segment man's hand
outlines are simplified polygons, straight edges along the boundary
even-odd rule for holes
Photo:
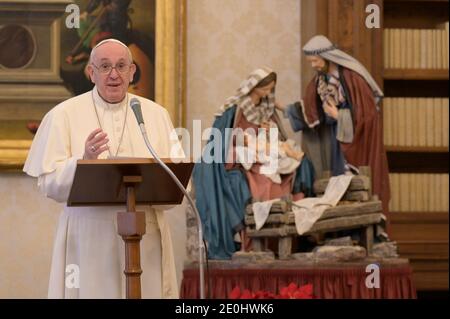
[[[338,118],[338,109],[336,105],[331,100],[327,100],[324,104],[324,110],[327,115],[335,119],[336,121]]]
[[[90,133],[85,143],[85,151],[82,159],[97,159],[100,154],[109,149],[110,148],[106,145],[109,141],[107,134],[102,131],[103,130],[99,128]]]

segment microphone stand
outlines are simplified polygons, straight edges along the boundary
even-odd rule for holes
[[[199,256],[199,264],[200,298],[205,300],[204,283],[204,250],[203,233],[201,220],[200,215],[191,197],[185,188],[181,183],[176,176],[164,162],[160,158],[156,153],[149,141],[147,135],[146,129],[144,123],[138,123],[143,136],[145,142],[150,152],[155,159],[163,168],[169,175],[177,185],[182,191],[188,200],[195,213],[198,225]]]

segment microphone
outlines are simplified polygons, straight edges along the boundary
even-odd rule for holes
[[[142,114],[140,101],[137,98],[133,97],[130,102],[130,105],[134,113],[136,118],[139,125],[142,124],[144,124],[144,122]]]
[[[140,101],[134,97],[130,101],[130,106],[134,113],[142,134],[145,143],[151,154],[154,158],[159,164],[169,175],[186,197],[194,212],[196,216],[198,227],[199,255],[199,270],[200,298],[205,300],[204,283],[204,272],[203,268],[204,260],[204,250],[205,248],[203,240],[203,233],[201,220],[200,215],[193,200],[185,188],[180,181],[172,171],[161,159],[157,154],[150,143],[147,134],[142,114]]]

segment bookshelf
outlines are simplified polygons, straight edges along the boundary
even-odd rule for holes
[[[383,55],[380,63],[383,67],[381,81],[386,97],[383,104],[385,134],[392,134],[387,117],[395,112],[401,113],[401,108],[420,112],[420,117],[409,116],[414,123],[399,123],[399,128],[404,127],[407,137],[420,129],[420,120],[425,122],[430,114],[429,101],[438,101],[439,106],[431,121],[434,130],[430,130],[430,121],[423,127],[428,126],[426,132],[425,145],[405,145],[405,137],[385,136],[385,140],[391,177],[392,198],[390,207],[391,215],[391,238],[397,241],[400,255],[409,258],[413,267],[415,284],[418,290],[448,290],[448,135],[448,121],[443,125],[444,115],[448,118],[448,26],[445,31],[445,22],[448,22],[449,2],[445,0],[420,1],[416,0],[383,0],[382,5],[383,19],[382,28],[376,35],[383,44]],[[410,61],[398,61],[403,58]],[[404,63],[409,63],[409,67],[405,67]],[[391,143],[395,138],[398,143]]]
[[[402,53],[410,62],[406,65],[391,67],[390,63],[386,66],[385,56],[389,49],[384,47],[386,29],[414,29],[416,35],[407,34],[405,39],[401,38],[402,45],[411,40],[418,48],[417,38],[439,36],[433,30],[449,21],[449,0],[301,0],[301,31],[302,47],[314,34],[324,34],[346,52],[357,58],[369,71],[381,87],[393,106],[390,111],[396,110],[392,100],[404,98],[416,99],[441,100],[433,106],[441,111],[432,117],[443,119],[448,110],[441,101],[448,101],[449,94],[448,83],[449,79],[448,64],[441,53],[439,64],[432,59],[421,60],[411,52]],[[448,290],[448,209],[442,209],[446,202],[431,206],[431,202],[424,206],[413,196],[408,200],[402,197],[406,208],[400,206],[390,210],[391,227],[389,236],[398,243],[400,256],[410,259],[413,269],[416,288],[420,291]],[[411,175],[412,181],[425,180],[429,183],[434,179],[439,182],[435,192],[427,192],[436,200],[448,199],[448,193],[442,189],[442,185],[448,178],[448,144],[444,145],[448,136],[443,135],[446,123],[440,122],[442,132],[431,145],[403,136],[405,143],[386,144],[390,173],[398,175]],[[381,29],[366,29],[365,24],[366,14],[365,9],[368,4],[376,4],[381,8]],[[302,93],[314,73],[303,56],[301,63],[302,77]],[[442,44],[433,48],[433,54],[445,51]],[[419,116],[411,118],[418,122],[428,112],[421,112]],[[416,128],[411,123],[402,123],[410,131]],[[408,186],[408,193],[417,192],[417,187]],[[386,98],[382,106],[382,113],[386,112]],[[425,105],[416,102],[415,108],[419,109]],[[398,187],[392,191],[397,194],[403,190]],[[409,105],[403,101],[407,111]],[[442,31],[439,38],[444,39]],[[438,68],[446,64],[447,68]],[[421,188],[426,190],[429,185]],[[398,120],[391,124],[398,124]]]
[[[449,80],[449,75],[448,70],[424,69],[385,69],[383,73],[385,80],[435,80],[439,81],[444,80]]]

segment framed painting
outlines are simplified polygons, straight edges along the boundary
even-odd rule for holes
[[[25,160],[34,135],[44,115],[57,104],[71,97],[91,90],[93,85],[85,72],[91,49],[101,40],[111,37],[117,38],[126,44],[132,53],[137,72],[129,88],[129,92],[154,100],[167,108],[171,116],[175,126],[182,124],[184,111],[185,63],[185,0],[56,0],[39,2],[31,0],[0,0],[0,93],[0,170],[21,170]]]

